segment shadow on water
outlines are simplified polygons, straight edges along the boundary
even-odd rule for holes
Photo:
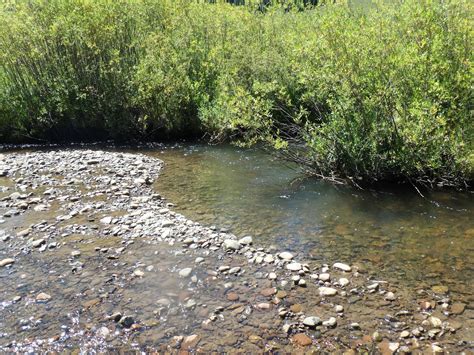
[[[266,245],[277,245],[292,251],[302,253],[305,257],[328,262],[338,260],[359,263],[368,270],[401,283],[423,287],[441,283],[449,285],[452,291],[467,295],[470,281],[474,278],[474,227],[472,194],[441,191],[430,192],[423,199],[413,189],[402,187],[393,187],[375,190],[359,190],[345,187],[341,188],[325,182],[308,179],[300,179],[296,170],[284,166],[273,158],[258,150],[246,150],[228,146],[217,146],[190,145],[147,153],[165,160],[166,168],[157,183],[156,189],[176,205],[176,210],[197,221],[229,228],[238,235],[250,234],[259,239],[259,243]]]

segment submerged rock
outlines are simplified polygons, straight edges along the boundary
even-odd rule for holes
[[[12,258],[7,258],[0,260],[0,267],[2,267],[10,265],[14,263],[16,261]]]

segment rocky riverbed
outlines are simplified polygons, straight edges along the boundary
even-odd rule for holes
[[[173,205],[152,188],[164,164],[158,159],[138,154],[83,150],[59,150],[55,151],[4,153],[0,157],[0,351],[128,350],[208,352],[212,351],[272,352],[319,351],[353,353],[359,351],[392,352],[468,352],[473,350],[474,315],[470,305],[452,298],[447,286],[439,285],[415,292],[395,286],[366,271],[363,264],[346,264],[346,260],[333,260],[327,264],[316,263],[286,251],[284,246],[263,248],[250,236],[235,236],[229,231],[212,226],[202,226],[173,211]]]

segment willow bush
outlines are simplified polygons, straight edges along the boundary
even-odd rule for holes
[[[302,11],[304,2],[283,2],[263,8],[258,1],[239,6],[217,1],[126,0],[114,1],[58,0],[46,2],[35,0],[2,5],[0,16],[0,140],[161,139],[170,137],[203,136],[217,140],[230,140],[244,144],[263,142],[275,148],[283,157],[296,161],[310,173],[336,181],[416,180],[432,184],[464,185],[473,180],[474,152],[472,41],[474,6],[470,0],[340,1],[319,1]]]

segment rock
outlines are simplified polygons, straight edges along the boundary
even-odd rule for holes
[[[444,352],[443,348],[442,348],[439,346],[435,344],[432,344],[431,346],[431,350],[433,354],[443,354]]]
[[[280,290],[276,293],[276,297],[280,299],[282,299],[286,297],[287,296],[287,292],[283,290]]]
[[[381,334],[377,331],[375,331],[372,335],[372,337],[371,337],[374,342],[378,342],[382,341],[383,338],[382,338]]]
[[[393,292],[387,292],[384,298],[386,299],[384,300],[393,301],[396,299],[396,298]]]
[[[432,287],[432,291],[437,294],[447,294],[449,290],[447,286],[441,285],[437,285]]]
[[[35,248],[38,248],[47,242],[43,239],[40,239],[32,241],[31,245]]]
[[[346,264],[340,263],[338,262],[333,265],[333,268],[341,270],[346,272],[350,272],[352,270],[351,266],[350,266]]]
[[[292,338],[292,342],[296,345],[305,347],[311,345],[312,343],[312,341],[310,337],[303,333],[297,333],[299,334],[295,334]]]
[[[2,260],[0,260],[0,267],[2,267],[10,265],[14,263],[16,261],[12,258],[6,258]]]
[[[260,292],[262,296],[267,297],[269,297],[273,295],[277,292],[276,288],[267,288],[265,289],[264,289]]]
[[[97,330],[96,335],[99,337],[105,338],[110,335],[110,331],[107,327],[103,326]]]
[[[408,331],[402,331],[400,334],[400,338],[406,338],[410,336],[410,332]]]
[[[130,328],[135,322],[134,318],[132,316],[128,315],[121,317],[121,318],[118,323],[123,327],[128,328]]]
[[[359,330],[361,329],[359,323],[355,322],[354,322],[350,324],[350,329],[355,330]]]
[[[275,261],[275,257],[274,259],[273,255],[269,254],[265,256],[263,260],[266,263],[273,263]]]
[[[192,272],[192,268],[184,268],[179,271],[179,276],[185,278],[189,277],[190,276]]]
[[[344,311],[344,307],[341,305],[336,305],[334,309],[336,311],[334,312],[340,313]]]
[[[239,296],[238,294],[234,292],[231,292],[227,294],[227,300],[231,301],[235,301],[239,300]]]
[[[46,302],[50,300],[51,298],[51,296],[49,294],[42,292],[40,293],[36,296],[36,301],[39,302]]]
[[[466,305],[462,303],[454,303],[451,307],[451,312],[454,314],[458,315],[463,313],[465,309]]]
[[[236,274],[241,271],[241,268],[239,267],[233,267],[228,270],[228,274]]]
[[[319,291],[320,296],[333,296],[337,294],[337,290],[335,288],[327,287],[321,287],[320,286]]]
[[[337,324],[337,319],[334,317],[330,317],[328,320],[323,322],[322,324],[327,327],[330,328],[332,328],[336,326]]]
[[[226,250],[237,250],[241,248],[241,244],[238,241],[230,239],[225,239],[223,243]]]
[[[269,273],[268,277],[270,280],[274,280],[277,279],[277,274],[272,272],[270,273]]]
[[[21,231],[16,234],[17,237],[25,237],[29,235],[31,231],[29,228],[27,229],[25,229]]]
[[[346,278],[340,278],[339,281],[340,286],[344,287],[348,285],[349,284],[349,280]]]
[[[267,310],[271,308],[271,304],[267,303],[260,303],[256,305],[257,308],[263,310]]]
[[[71,252],[71,256],[73,257],[77,257],[81,255],[81,252],[79,250],[75,250]]]
[[[290,306],[290,311],[294,313],[300,313],[302,311],[302,307],[301,304],[294,304]]]
[[[306,287],[307,285],[306,281],[304,279],[300,279],[297,284],[298,284],[298,286],[302,287]]]
[[[314,327],[321,324],[322,323],[320,318],[315,316],[308,316],[310,317],[306,317],[303,321],[303,324],[309,327]]]
[[[199,343],[200,339],[201,339],[199,335],[194,334],[186,337],[185,337],[181,345],[181,349],[183,350],[187,350],[195,348],[198,343]]]
[[[100,220],[101,223],[106,224],[111,224],[113,218],[111,216],[107,216],[105,217],[104,217],[101,219]]]
[[[288,261],[293,259],[294,258],[293,254],[292,254],[289,252],[282,252],[278,254],[279,258],[283,259],[284,260],[288,260]]]
[[[330,274],[326,273],[321,273],[319,276],[319,278],[320,280],[325,282],[330,280]]]
[[[439,318],[432,316],[431,315],[428,320],[433,327],[436,328],[440,328],[442,324],[442,322]]]
[[[286,265],[286,268],[291,271],[298,271],[302,269],[302,265],[299,263],[293,262],[291,263]]]
[[[246,236],[242,238],[238,241],[239,244],[244,245],[251,245],[253,242],[253,240],[251,236]]]
[[[195,259],[195,263],[202,263],[204,260],[204,258],[202,257],[198,257]]]
[[[138,277],[142,277],[144,276],[144,272],[143,271],[139,269],[135,269],[133,273],[135,277],[136,276]]]

